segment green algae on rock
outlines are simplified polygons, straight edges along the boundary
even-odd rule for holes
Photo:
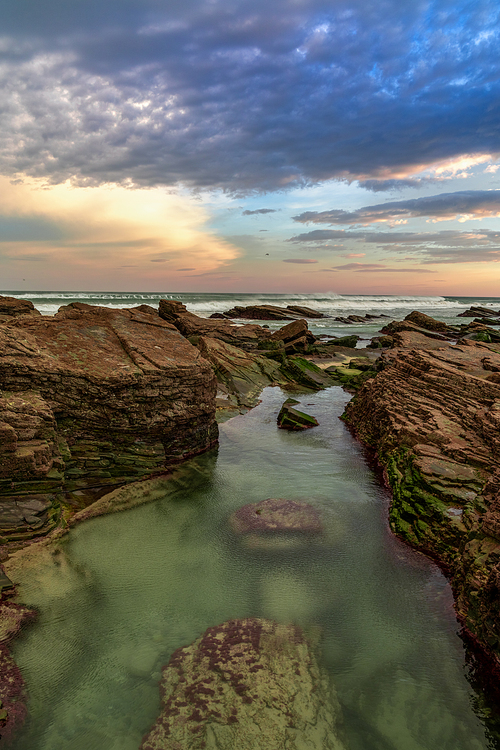
[[[162,712],[156,723],[142,743],[141,750],[250,750],[346,750],[340,736],[340,705],[326,675],[321,672],[313,652],[299,627],[256,618],[229,621],[209,629],[190,646],[176,650],[164,670],[161,684]]]
[[[319,424],[316,418],[297,409],[293,406],[299,403],[297,400],[289,398],[284,403],[281,408],[277,418],[278,427],[285,430],[298,431],[313,428]]]
[[[393,530],[412,545],[436,559],[448,572],[455,598],[457,615],[476,643],[500,666],[500,588],[499,582],[500,545],[500,386],[489,379],[491,371],[500,366],[500,352],[495,345],[465,340],[454,346],[411,330],[397,332],[399,348],[382,354],[379,373],[363,386],[346,408],[344,419],[355,428],[358,438],[376,450],[392,493],[390,521]]]

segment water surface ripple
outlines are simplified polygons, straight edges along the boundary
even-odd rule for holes
[[[439,570],[429,560],[405,547],[387,531],[387,497],[364,460],[362,452],[339,419],[348,397],[339,387],[299,397],[305,411],[317,417],[321,426],[303,433],[289,433],[276,429],[276,416],[285,396],[278,388],[268,388],[258,408],[221,426],[220,450],[185,464],[176,481],[165,482],[161,498],[123,513],[92,519],[70,532],[56,554],[23,574],[18,599],[39,608],[39,620],[25,630],[12,648],[30,689],[30,718],[11,750],[138,750],[142,738],[158,715],[160,671],[174,649],[194,641],[206,628],[235,617],[258,616],[300,624],[312,633],[320,632],[321,659],[337,689],[343,710],[349,750],[483,750],[488,747],[483,725],[471,708],[472,691],[465,678],[464,653],[453,612],[450,588]],[[326,530],[321,543],[290,550],[251,549],[229,531],[227,517],[241,505],[270,497],[283,497],[312,503],[321,513]]]

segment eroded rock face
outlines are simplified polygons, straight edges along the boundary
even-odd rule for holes
[[[4,296],[0,296],[0,323],[11,320],[14,317],[25,315],[40,316],[40,313],[35,308],[31,301],[18,299],[13,297]]]
[[[326,676],[320,670],[314,655],[300,628],[261,619],[250,618],[230,621],[209,629],[189,647],[177,649],[164,669],[161,686],[162,698],[162,714],[141,745],[141,750],[302,750],[344,750],[345,746],[339,737],[340,707]]]
[[[202,318],[187,311],[185,305],[177,301],[169,300],[160,300],[159,307],[159,317],[167,321],[177,328],[184,337],[192,339],[203,336],[219,339],[235,346],[252,348],[257,346],[258,341],[270,338],[270,331],[255,324],[237,325],[228,320]]]
[[[459,617],[476,640],[500,662],[500,593],[495,572],[500,559],[500,385],[490,379],[500,365],[500,354],[494,345],[465,340],[455,346],[429,339],[413,331],[398,333],[409,346],[385,352],[381,359],[382,370],[362,387],[347,407],[345,417],[363,441],[376,449],[393,493],[390,521],[394,531],[412,544],[436,558],[449,571]]]
[[[92,485],[115,484],[148,475],[184,458],[206,450],[216,443],[215,404],[216,380],[210,365],[174,327],[159,318],[155,310],[146,306],[129,310],[113,310],[81,304],[63,307],[54,318],[22,316],[0,326],[0,496],[11,499],[13,511],[23,497],[30,496],[39,503],[33,509],[31,521],[36,525],[36,515],[43,510],[41,504],[53,493]]]

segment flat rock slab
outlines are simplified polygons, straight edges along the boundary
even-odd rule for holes
[[[286,533],[295,532],[319,534],[323,531],[320,515],[317,509],[308,504],[281,498],[269,498],[258,503],[245,505],[230,516],[230,525],[234,532],[240,534],[245,534],[253,532],[275,532]]]
[[[293,399],[287,399],[281,408],[277,418],[277,423],[279,428],[292,431],[298,431],[308,429],[319,425],[318,421],[314,417],[294,408],[294,405],[300,403]]]
[[[340,706],[326,676],[321,672],[313,652],[300,628],[262,619],[250,618],[229,621],[209,629],[191,645],[175,651],[164,670],[161,684],[162,713],[141,745],[141,750],[303,750],[346,750],[339,734]]]

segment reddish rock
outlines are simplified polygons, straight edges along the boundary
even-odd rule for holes
[[[27,300],[18,299],[13,297],[0,296],[0,322],[7,321],[15,317],[25,315],[40,316],[40,312],[36,310],[32,302]]]
[[[55,317],[20,317],[0,326],[0,425],[1,443],[0,496],[11,498],[13,505],[25,495],[41,495],[93,485],[112,485],[146,476],[188,456],[207,450],[216,443],[215,404],[216,380],[210,365],[176,328],[159,318],[155,310],[146,306],[129,310],[114,310],[82,304],[73,304],[62,308]]]
[[[251,532],[267,532],[320,533],[323,529],[319,513],[316,509],[308,504],[282,498],[270,498],[257,503],[245,505],[230,516],[230,526],[237,534],[245,534]]]
[[[406,331],[398,334],[400,347],[381,354],[379,373],[361,388],[346,409],[345,418],[355,429],[361,440],[375,448],[393,494],[390,516],[392,529],[413,545],[437,559],[449,573],[456,600],[457,614],[477,643],[500,663],[500,594],[492,583],[500,556],[500,385],[490,380],[500,367],[500,353],[495,345],[466,340],[455,346],[430,340],[426,335]],[[411,337],[411,347],[400,346],[408,342]]]
[[[242,325],[235,325],[229,320],[202,318],[192,313],[188,312],[184,304],[173,300],[160,300],[159,307],[159,316],[176,327],[184,337],[189,338],[204,336],[224,341],[235,346],[256,348],[258,341],[270,338],[270,331],[254,324]]]
[[[320,670],[313,650],[299,627],[256,618],[229,621],[209,629],[191,645],[176,650],[164,670],[161,685],[162,711],[156,723],[144,739],[139,750],[201,750],[205,748],[222,748],[240,750],[346,750],[339,736],[340,707],[334,690],[325,674]]]
[[[405,320],[412,322],[419,327],[429,331],[433,331],[444,332],[449,330],[449,326],[445,323],[418,311],[413,311],[405,317]]]

